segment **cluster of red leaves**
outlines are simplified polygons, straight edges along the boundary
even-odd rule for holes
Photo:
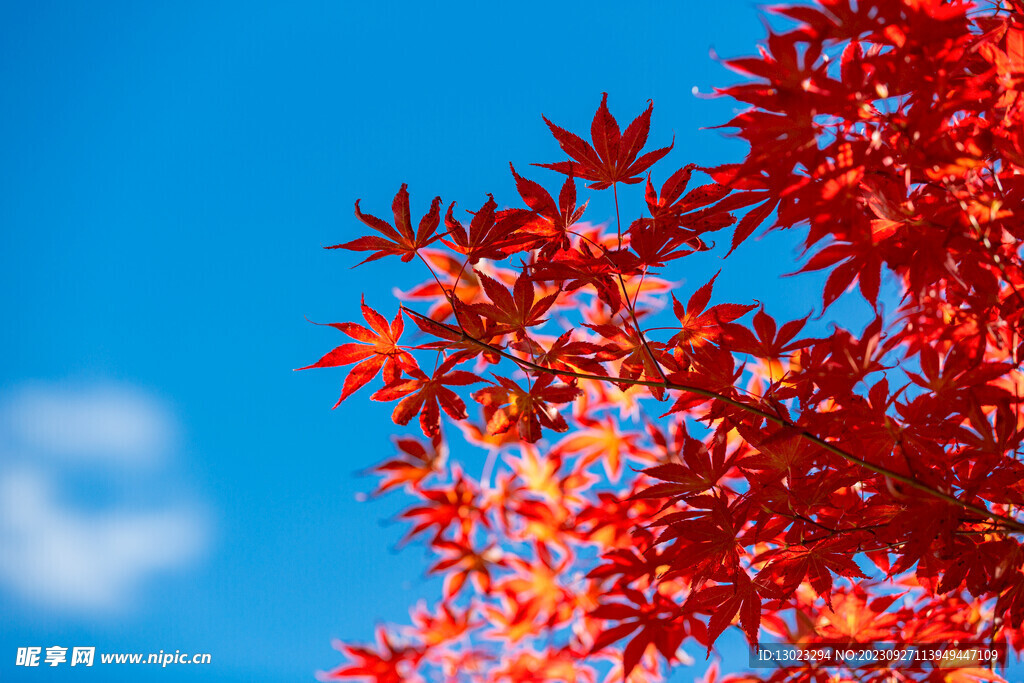
[[[341,646],[350,661],[324,677],[378,681],[659,681],[691,644],[709,653],[724,630],[737,625],[752,645],[768,637],[790,643],[991,641],[1021,650],[1024,615],[1024,523],[1015,516],[1024,499],[1022,388],[1024,284],[1020,246],[1024,230],[1024,1],[1012,0],[994,8],[953,0],[821,0],[775,10],[791,28],[770,34],[759,56],[725,62],[750,80],[720,92],[751,106],[727,124],[751,145],[744,162],[702,170],[690,164],[670,173],[657,192],[649,171],[672,147],[646,152],[651,106],[622,132],[603,98],[591,127],[591,143],[547,121],[568,160],[539,165],[567,176],[556,195],[511,169],[524,207],[500,210],[491,195],[465,226],[449,206],[442,224],[438,197],[414,231],[405,185],[394,199],[394,225],[356,209],[357,217],[376,232],[339,247],[424,262],[431,279],[408,292],[392,323],[364,304],[365,327],[351,322],[333,325],[354,340],[331,351],[311,368],[357,363],[346,378],[339,403],[382,371],[383,385],[371,398],[396,402],[393,421],[404,426],[417,416],[426,441],[399,439],[400,456],[379,466],[380,492],[402,488],[418,501],[402,515],[433,555],[446,584],[439,606],[414,612],[412,627],[380,633],[376,648]],[[837,325],[823,338],[805,336],[806,318],[781,323],[750,304],[712,303],[714,280],[671,302],[678,324],[665,335],[646,332],[652,302],[664,303],[670,286],[654,271],[709,247],[705,235],[734,225],[731,248],[741,247],[761,224],[768,230],[806,228],[807,271],[825,270],[822,310],[856,284],[877,315],[860,333]],[[645,180],[646,217],[608,231],[585,224],[576,179],[599,191]],[[852,671],[794,666],[730,681],[882,681],[894,676],[888,668]],[[490,455],[483,476],[474,479],[445,457],[444,421]],[[900,673],[901,680],[1002,680],[983,667],[950,669],[929,663]],[[878,298],[883,281],[899,290],[899,303],[887,315]],[[421,331],[414,346],[401,343],[405,320]],[[712,181],[689,190],[694,170]],[[626,461],[638,467],[620,484]]]

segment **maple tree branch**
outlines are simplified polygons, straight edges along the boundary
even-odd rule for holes
[[[688,392],[714,400],[761,418],[778,426],[794,431],[796,436],[816,445],[848,462],[913,488],[931,497],[962,508],[988,519],[1002,523],[1006,528],[1018,533],[1024,533],[1024,522],[993,512],[982,506],[962,500],[953,495],[934,488],[914,478],[865,460],[817,436],[785,418],[757,407],[704,388],[667,381],[665,383],[648,380],[603,376],[569,370],[549,368],[513,355],[500,348],[472,337],[463,329],[458,330],[448,325],[425,316],[403,305],[402,309],[419,318],[458,334],[464,339],[514,362],[522,368],[557,376],[569,376],[581,379],[611,383],[620,383]]]
[[[791,519],[795,521],[800,521],[811,524],[828,532],[827,536],[805,539],[806,542],[817,542],[825,539],[831,537],[845,533],[852,533],[863,531],[875,535],[874,530],[885,526],[885,524],[876,524],[843,529],[830,527],[808,517],[797,513],[786,513],[775,510],[765,505],[761,505],[763,510],[772,514]],[[787,544],[787,547],[799,544]]]

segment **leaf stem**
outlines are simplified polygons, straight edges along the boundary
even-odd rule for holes
[[[644,349],[665,386],[667,387],[669,383],[668,377],[650,347],[643,331],[639,324],[634,305],[631,301],[621,272],[615,271],[621,286],[627,309],[631,317],[635,330]],[[618,239],[618,249],[622,250],[622,232],[618,197],[617,192],[617,183],[612,184],[615,205]],[[640,295],[638,290],[637,297]]]

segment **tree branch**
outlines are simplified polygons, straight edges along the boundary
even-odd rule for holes
[[[461,338],[514,362],[522,368],[534,372],[611,383],[620,383],[688,392],[724,403],[729,406],[761,418],[776,425],[792,430],[795,434],[850,463],[906,485],[931,497],[962,508],[987,519],[999,522],[1015,533],[1024,533],[1024,522],[995,513],[982,506],[962,500],[948,493],[936,489],[914,478],[865,460],[823,439],[780,416],[757,407],[704,388],[667,381],[663,382],[647,380],[612,377],[546,367],[515,356],[498,347],[474,338],[467,334],[464,329],[457,329],[427,317],[403,305],[402,308],[414,316],[446,329],[454,334],[459,334]]]

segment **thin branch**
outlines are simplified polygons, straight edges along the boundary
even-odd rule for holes
[[[627,309],[631,317],[639,339],[644,349],[661,378],[663,383],[667,386],[669,382],[667,375],[654,355],[639,324],[635,311],[635,305],[630,302],[630,298],[623,278],[621,272],[616,272],[625,300]],[[618,239],[618,247],[621,251],[622,245],[622,232],[618,197],[617,194],[617,183],[612,184],[615,204]],[[639,297],[639,289],[636,296]]]

